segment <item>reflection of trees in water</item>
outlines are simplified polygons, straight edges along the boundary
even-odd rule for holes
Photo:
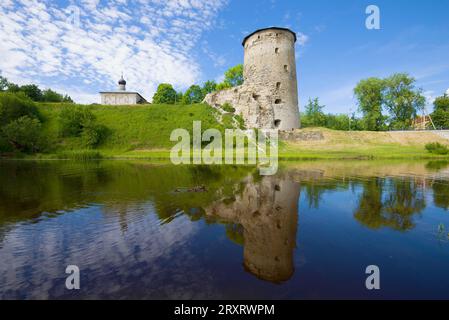
[[[106,162],[72,162],[68,161],[48,162],[18,162],[12,161],[0,163],[0,224],[37,218],[44,213],[55,213],[79,208],[94,203],[102,204],[106,213],[121,214],[126,220],[126,214],[136,203],[153,202],[156,212],[160,219],[169,219],[184,210],[190,216],[190,209],[203,207],[221,196],[215,192],[219,190],[224,194],[232,195],[235,191],[235,184],[248,174],[253,169],[230,166],[187,166],[151,165],[143,163]],[[194,187],[203,184],[207,186],[207,192],[189,193],[173,193],[177,187]]]
[[[322,202],[322,198],[325,192],[337,190],[342,190],[347,189],[350,185],[350,181],[325,180],[320,179],[320,180],[305,181],[302,184],[302,189],[305,193],[306,198],[309,206],[309,208],[313,208],[318,209],[321,202]]]
[[[442,208],[446,210],[449,210],[449,182],[444,180],[435,180],[432,185],[434,201],[435,206]]]
[[[376,229],[384,227],[389,227],[395,230],[406,231],[414,228],[415,224],[413,222],[414,215],[421,213],[426,206],[424,195],[422,188],[414,179],[408,178],[393,178],[385,179],[375,178],[362,183],[363,191],[359,199],[358,207],[353,216],[362,224],[370,228]]]
[[[355,211],[354,216],[357,221],[370,228],[376,229],[384,227],[389,227],[393,229],[403,231],[412,229],[414,226],[413,219],[415,214],[419,214],[426,206],[423,188],[423,181],[414,179],[409,177],[399,178],[385,178],[374,177],[370,178],[360,179],[355,178],[334,180],[328,179],[309,179],[301,181],[302,189],[308,202],[309,207],[318,209],[324,193],[336,190],[346,190],[350,189],[354,194],[358,190],[362,189],[362,193],[359,197],[358,206]],[[433,189],[440,189],[434,193],[436,205],[448,207],[449,203],[449,184],[437,184],[433,183]]]

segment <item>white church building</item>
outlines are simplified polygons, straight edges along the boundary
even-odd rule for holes
[[[137,92],[126,91],[126,82],[122,75],[118,83],[118,89],[114,91],[108,91],[100,92],[101,100],[101,104],[106,105],[131,105],[147,103],[146,99],[144,98]]]

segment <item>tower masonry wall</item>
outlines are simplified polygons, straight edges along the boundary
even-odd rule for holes
[[[254,128],[289,130],[299,128],[298,96],[295,51],[295,35],[288,30],[272,28],[259,31],[246,38],[244,44],[244,82],[241,86],[209,94],[204,101],[214,107],[219,107],[225,103],[230,103],[244,119],[247,127]]]

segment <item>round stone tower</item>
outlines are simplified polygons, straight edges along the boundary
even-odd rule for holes
[[[258,101],[259,109],[259,113],[258,126],[264,128],[275,128],[281,130],[289,130],[299,128],[300,124],[299,116],[297,80],[295,50],[296,34],[292,31],[285,28],[271,27],[258,30],[249,35],[243,40],[244,54],[244,85],[257,89],[257,94],[253,94],[253,98]]]

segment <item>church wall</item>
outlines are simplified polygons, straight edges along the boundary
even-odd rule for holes
[[[138,103],[139,101],[139,97],[137,94],[133,93],[102,93],[101,96],[101,104],[108,105],[133,105]]]

